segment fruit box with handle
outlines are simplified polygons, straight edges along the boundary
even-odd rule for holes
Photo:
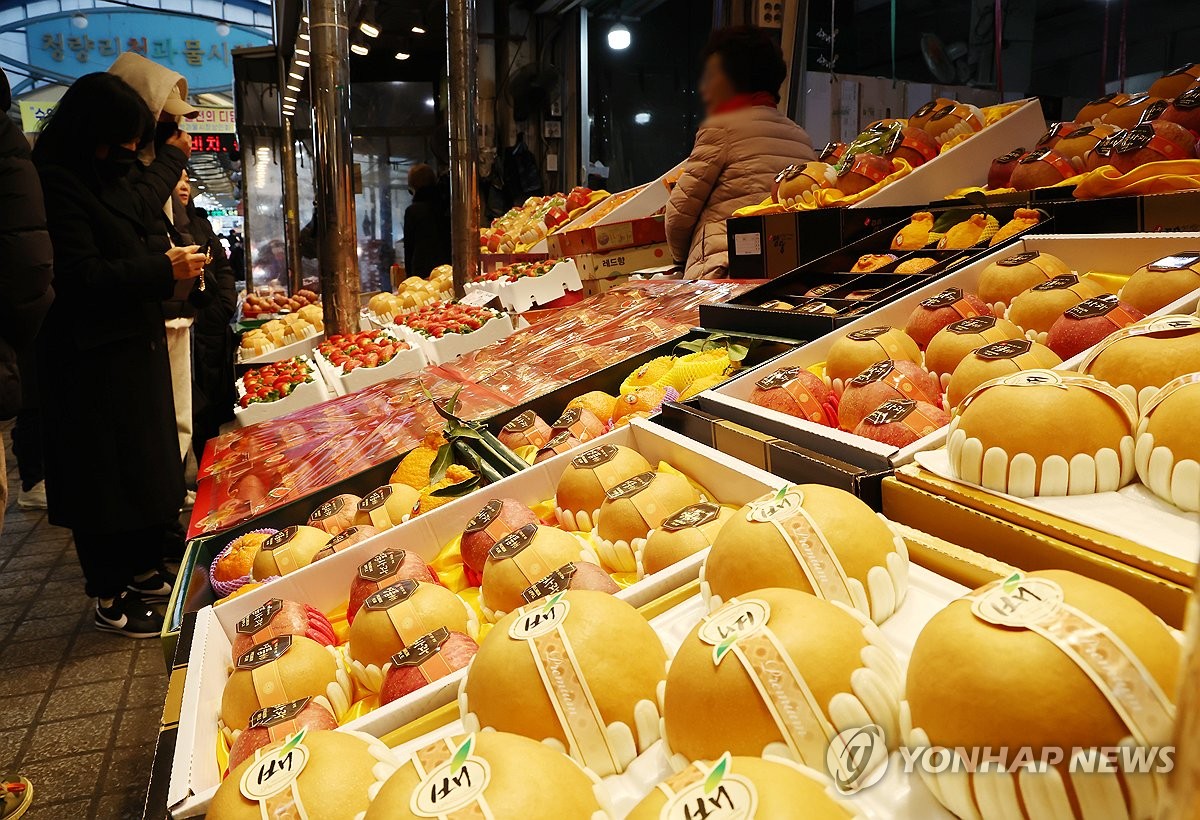
[[[588,446],[556,456],[478,492],[416,517],[215,606],[205,607],[198,613],[183,693],[177,746],[172,769],[169,804],[173,818],[193,817],[204,813],[222,778],[217,754],[221,743],[218,721],[223,691],[230,673],[232,644],[239,621],[273,599],[294,601],[331,614],[346,606],[350,585],[362,564],[386,549],[403,549],[431,562],[454,541],[489,498],[513,498],[527,505],[542,505],[554,498],[559,479],[581,450],[619,444],[637,451],[653,466],[664,462],[700,484],[713,501],[738,507],[786,484],[783,480],[656,425],[640,419],[590,442]],[[454,700],[464,671],[460,670],[372,711],[351,710],[341,728],[382,736]],[[638,607],[697,579],[705,550],[625,586],[615,595]]]
[[[1113,235],[1032,235],[999,249],[871,313],[766,365],[701,394],[697,399],[701,409],[753,429],[863,467],[890,467],[911,462],[917,452],[941,447],[947,435],[945,426],[901,448],[752,403],[750,399],[759,380],[782,368],[799,367],[822,375],[829,351],[836,341],[848,334],[884,326],[904,328],[912,311],[922,302],[954,287],[971,293],[977,289],[982,272],[994,262],[1028,252],[1039,251],[1056,256],[1081,275],[1093,272],[1111,275],[1114,282],[1156,259],[1200,246],[1200,233],[1166,234]],[[1194,311],[1199,291],[1166,306],[1153,315]],[[1079,359],[1070,359],[1057,369],[1068,369]]]
[[[489,281],[485,280],[467,283],[467,290],[482,290],[495,294],[506,310],[522,313],[540,305],[545,305],[569,292],[581,290],[583,286],[581,281],[578,267],[573,259],[561,259],[548,272],[535,276],[522,276],[512,281],[502,280]]]

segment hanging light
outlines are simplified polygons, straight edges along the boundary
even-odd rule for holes
[[[296,55],[303,57],[308,57],[310,53],[309,50],[299,47],[297,47],[295,51]]]
[[[217,22],[215,27],[217,34],[221,37],[227,37],[230,33],[231,29],[228,23],[222,20],[222,21]]]
[[[361,56],[365,56],[369,54],[369,49],[367,46],[358,44],[351,44],[350,49],[353,53]]]
[[[308,68],[310,65],[308,61],[300,58],[298,58],[294,61],[296,66],[303,68]]]
[[[610,49],[617,50],[623,50],[629,47],[631,43],[631,31],[622,23],[618,22],[610,28],[607,34],[607,42]]]
[[[85,14],[77,12],[71,16],[71,25],[77,29],[85,29],[89,26],[89,21]]]
[[[310,40],[310,35],[306,32],[302,32],[298,35],[301,40],[306,42]]]
[[[304,78],[303,74],[295,72],[289,72],[289,77],[298,80],[302,81]]]
[[[404,61],[410,59],[411,54],[406,52],[400,51],[395,54],[395,59],[400,61]]]
[[[427,33],[425,28],[420,25],[414,25],[411,27],[411,31],[413,34],[422,35]]]
[[[380,33],[380,29],[365,20],[360,22],[359,28],[361,32],[367,36],[373,38],[377,38]]]
[[[297,85],[288,84],[287,87],[290,90],[298,93],[301,91],[301,87]]]

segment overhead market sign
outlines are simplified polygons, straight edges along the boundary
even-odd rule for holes
[[[213,142],[203,142],[197,145],[196,140],[202,138],[196,135],[236,134],[236,122],[233,108],[197,106],[199,113],[195,119],[183,121],[182,129],[193,137],[193,150],[199,151],[204,150],[227,150],[225,141],[219,141],[219,147],[213,147]],[[41,130],[42,122],[52,114],[57,104],[54,100],[37,101],[21,100],[19,104],[23,130],[28,133],[36,133]]]
[[[72,24],[76,9],[32,19],[24,25],[29,65],[51,77],[67,82],[86,74],[107,69],[121,52],[132,51],[180,73],[186,78],[190,93],[228,91],[232,85],[232,50],[239,47],[269,45],[271,36],[252,28],[229,23],[228,35],[221,36],[212,20],[162,13],[150,13],[128,9],[114,9],[101,11],[86,10],[87,28],[75,28]]]

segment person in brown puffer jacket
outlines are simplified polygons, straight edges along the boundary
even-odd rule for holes
[[[763,29],[752,27],[736,27],[715,31],[703,53],[705,62],[699,88],[708,116],[700,126],[693,149],[666,206],[666,238],[675,260],[686,260],[685,279],[724,278],[728,262],[726,221],[736,209],[761,202],[770,192],[774,177],[788,165],[817,159],[806,131],[777,110],[780,88],[788,72],[780,48]]]

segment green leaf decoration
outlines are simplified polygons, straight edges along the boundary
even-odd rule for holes
[[[553,607],[556,604],[564,597],[565,591],[554,594],[547,598],[543,607],[543,612],[549,612]]]
[[[282,757],[302,742],[307,732],[307,728],[303,727],[298,732],[291,736],[280,750],[277,756]]]
[[[1010,592],[1018,586],[1024,578],[1023,574],[1020,572],[1016,572],[1003,581],[1003,588],[1006,592]]]
[[[430,466],[429,475],[429,482],[431,485],[440,482],[445,476],[448,469],[453,463],[453,454],[450,443],[448,443],[440,446],[436,455]]]
[[[749,347],[743,344],[731,343],[727,349],[730,360],[734,362],[739,362],[745,359],[749,352]]]
[[[787,494],[791,487],[790,485],[785,485],[779,489],[775,496],[773,500],[777,502],[783,500]]]
[[[705,780],[704,785],[704,789],[705,793],[711,793],[719,786],[724,776],[727,772],[731,764],[731,760],[729,752],[725,752],[710,771]]]
[[[447,439],[467,438],[482,441],[483,437],[480,432],[472,427],[462,424],[448,425],[444,435]]]
[[[451,761],[451,771],[457,771],[462,767],[470,756],[473,751],[475,740],[475,736],[473,732],[458,746],[453,755]]]
[[[431,496],[440,498],[461,496],[480,486],[481,478],[477,475],[456,484],[450,485],[431,492]]]
[[[738,637],[738,633],[734,632],[723,639],[714,649],[714,665],[719,665],[723,658],[733,647]]]

